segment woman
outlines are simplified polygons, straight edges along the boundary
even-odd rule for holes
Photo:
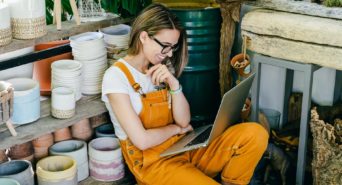
[[[186,33],[181,27],[180,21],[163,6],[159,4],[152,4],[143,11],[136,19],[132,26],[128,55],[118,61],[106,71],[103,81],[102,98],[110,114],[115,130],[120,142],[125,161],[139,184],[174,185],[203,185],[220,184],[211,178],[221,172],[222,184],[247,184],[252,176],[255,167],[262,155],[267,145],[268,135],[265,129],[256,123],[245,123],[230,127],[219,137],[212,142],[208,147],[187,152],[170,157],[160,158],[159,154],[179,139],[182,134],[192,130],[190,123],[190,112],[188,103],[182,91],[182,87],[177,80],[188,60],[187,52]]]

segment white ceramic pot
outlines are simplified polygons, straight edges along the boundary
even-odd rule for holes
[[[54,117],[59,118],[68,118],[72,117],[75,113],[75,95],[73,90],[69,88],[65,87],[57,87],[52,90],[51,106],[52,114]]]
[[[13,112],[12,121],[16,124],[24,124],[32,122],[37,120],[40,116],[40,93],[39,82],[36,81],[28,78],[12,78],[14,79],[9,79],[8,82],[13,85],[14,91],[14,95]]]
[[[10,6],[11,21],[13,37],[20,39],[31,39],[41,37],[47,33],[46,29],[45,6],[45,0],[4,0]]]
[[[6,45],[10,43],[12,39],[12,33],[10,23],[10,13],[9,8],[7,4],[3,3],[0,2],[0,46],[2,46]]]
[[[81,181],[88,177],[89,175],[88,160],[87,145],[84,141],[72,140],[65,140],[67,141],[63,141],[56,143],[49,148],[49,151],[50,155],[69,156],[73,158],[76,162],[77,166],[77,171],[78,181]]]

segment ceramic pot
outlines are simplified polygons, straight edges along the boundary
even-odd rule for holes
[[[6,45],[10,43],[12,39],[12,34],[10,22],[10,10],[7,4],[3,3],[0,2],[0,46],[2,46]]]
[[[236,70],[239,75],[243,77],[248,77],[251,71],[250,66],[250,62],[249,57],[246,53],[246,56],[245,56],[241,53],[235,56],[231,59],[230,63],[234,70]]]
[[[1,150],[0,151],[0,163],[2,163],[8,161],[8,157],[7,156],[6,151],[7,150],[3,149]]]
[[[108,124],[104,124],[98,127],[97,128],[96,126],[95,133],[96,138],[101,137],[116,137],[114,132],[114,128],[112,123],[106,123]]]
[[[32,141],[34,148],[34,156],[36,160],[38,160],[47,156],[48,156],[48,148],[54,144],[54,139],[53,134],[49,133],[47,134],[46,134],[37,138]]]
[[[5,163],[0,164],[0,177],[5,177],[17,180],[20,184],[21,185],[34,185],[34,174],[33,170],[32,165],[29,161],[23,160],[13,160]]]
[[[38,184],[41,185],[77,185],[77,168],[76,161],[72,158],[68,156],[51,156],[40,160],[36,165],[37,173]]]
[[[90,125],[89,119],[83,119],[76,123],[71,126],[72,137],[76,139],[79,139],[85,141],[89,141],[91,139],[93,132],[93,130]]]
[[[0,184],[3,185],[20,185],[19,182],[13,179],[9,178],[0,178]]]
[[[11,20],[13,38],[22,39],[32,39],[40,37],[47,33],[46,27],[45,8],[45,0],[3,0],[8,4],[10,8]]]
[[[16,124],[24,124],[29,123],[35,121],[40,118],[40,101],[39,84],[38,82],[31,79],[25,78],[16,78],[7,80],[10,84],[11,83],[14,89],[14,95],[13,112],[12,121]]]
[[[63,59],[71,59],[73,58],[71,52],[70,52],[58,55],[44,59],[38,61],[34,63],[33,70],[33,79],[36,79],[40,84],[40,93],[45,96],[51,94],[51,66],[52,62]],[[71,41],[67,40],[61,40],[59,41],[54,41],[46,43],[39,44],[35,46],[35,51],[40,51],[44,50],[69,43]]]
[[[123,160],[120,146],[118,138],[101,137],[103,138],[97,138],[92,140],[89,144],[89,160],[90,176],[95,179],[99,181],[114,181],[120,179],[124,177],[124,164]]]
[[[54,134],[54,138],[55,142],[64,141],[64,140],[68,140],[72,139],[71,133],[69,127],[66,127],[55,131]]]
[[[76,101],[74,92],[71,88],[63,87],[57,87],[52,90],[51,107],[51,112],[53,117],[64,119],[66,118],[70,118],[75,115],[75,113]]]
[[[33,146],[31,141],[29,142],[28,142],[10,147],[8,155],[11,159],[19,159],[27,157],[33,154]]]
[[[77,176],[78,181],[81,181],[87,178],[89,175],[88,161],[87,144],[83,141],[73,140],[70,140],[66,141],[62,141],[55,144],[49,148],[49,151],[50,155],[66,156],[70,156],[71,157],[76,161],[77,167]]]

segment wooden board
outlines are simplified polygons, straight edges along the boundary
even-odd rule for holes
[[[107,110],[99,95],[97,96],[86,96],[77,102],[76,109],[76,115],[71,118],[67,119],[58,119],[51,117],[50,112],[50,99],[41,102],[41,115],[40,119],[32,123],[27,124],[19,126],[16,126],[16,130],[19,134],[15,137],[11,136],[10,132],[6,129],[2,129],[2,132],[0,132],[0,149],[5,149],[10,147],[16,144],[21,144],[32,140],[38,137],[47,133],[50,133],[58,129],[70,126],[79,121],[83,119],[88,118],[107,112]]]
[[[243,30],[261,35],[275,36],[291,40],[299,41],[318,44],[331,46],[342,47],[342,20],[331,19],[298,14],[264,9],[258,9],[247,13],[243,18],[241,25],[241,29]]]
[[[242,35],[247,35],[250,39],[247,43],[247,48],[252,51],[269,56],[288,60],[301,63],[310,63],[319,65],[324,67],[328,67],[340,70],[342,70],[342,48],[335,47],[302,42],[295,41],[277,37],[272,36],[268,36],[255,34],[250,32],[242,31]]]
[[[299,14],[310,15],[319,17],[323,17],[337,19],[342,20],[342,8],[333,7],[327,7],[313,3],[301,1],[285,0],[259,0],[255,1],[251,1],[245,2],[245,4],[269,9],[278,10],[286,12],[291,12]]]

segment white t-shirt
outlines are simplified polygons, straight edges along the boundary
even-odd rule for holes
[[[133,107],[138,116],[142,109],[142,104],[140,94],[134,91],[128,80],[123,72],[117,67],[112,66],[107,69],[104,75],[102,85],[102,101],[104,101],[107,109],[108,109],[112,123],[113,123],[116,136],[120,139],[123,140],[127,139],[127,135],[117,120],[117,119],[111,108],[111,106],[108,99],[107,94],[113,93],[117,93],[128,94],[130,98]],[[151,80],[151,77],[144,74],[137,70],[125,61],[123,59],[119,59],[119,61],[125,64],[128,69],[131,73],[135,81],[135,82],[139,83],[144,93],[148,93],[156,89]]]

